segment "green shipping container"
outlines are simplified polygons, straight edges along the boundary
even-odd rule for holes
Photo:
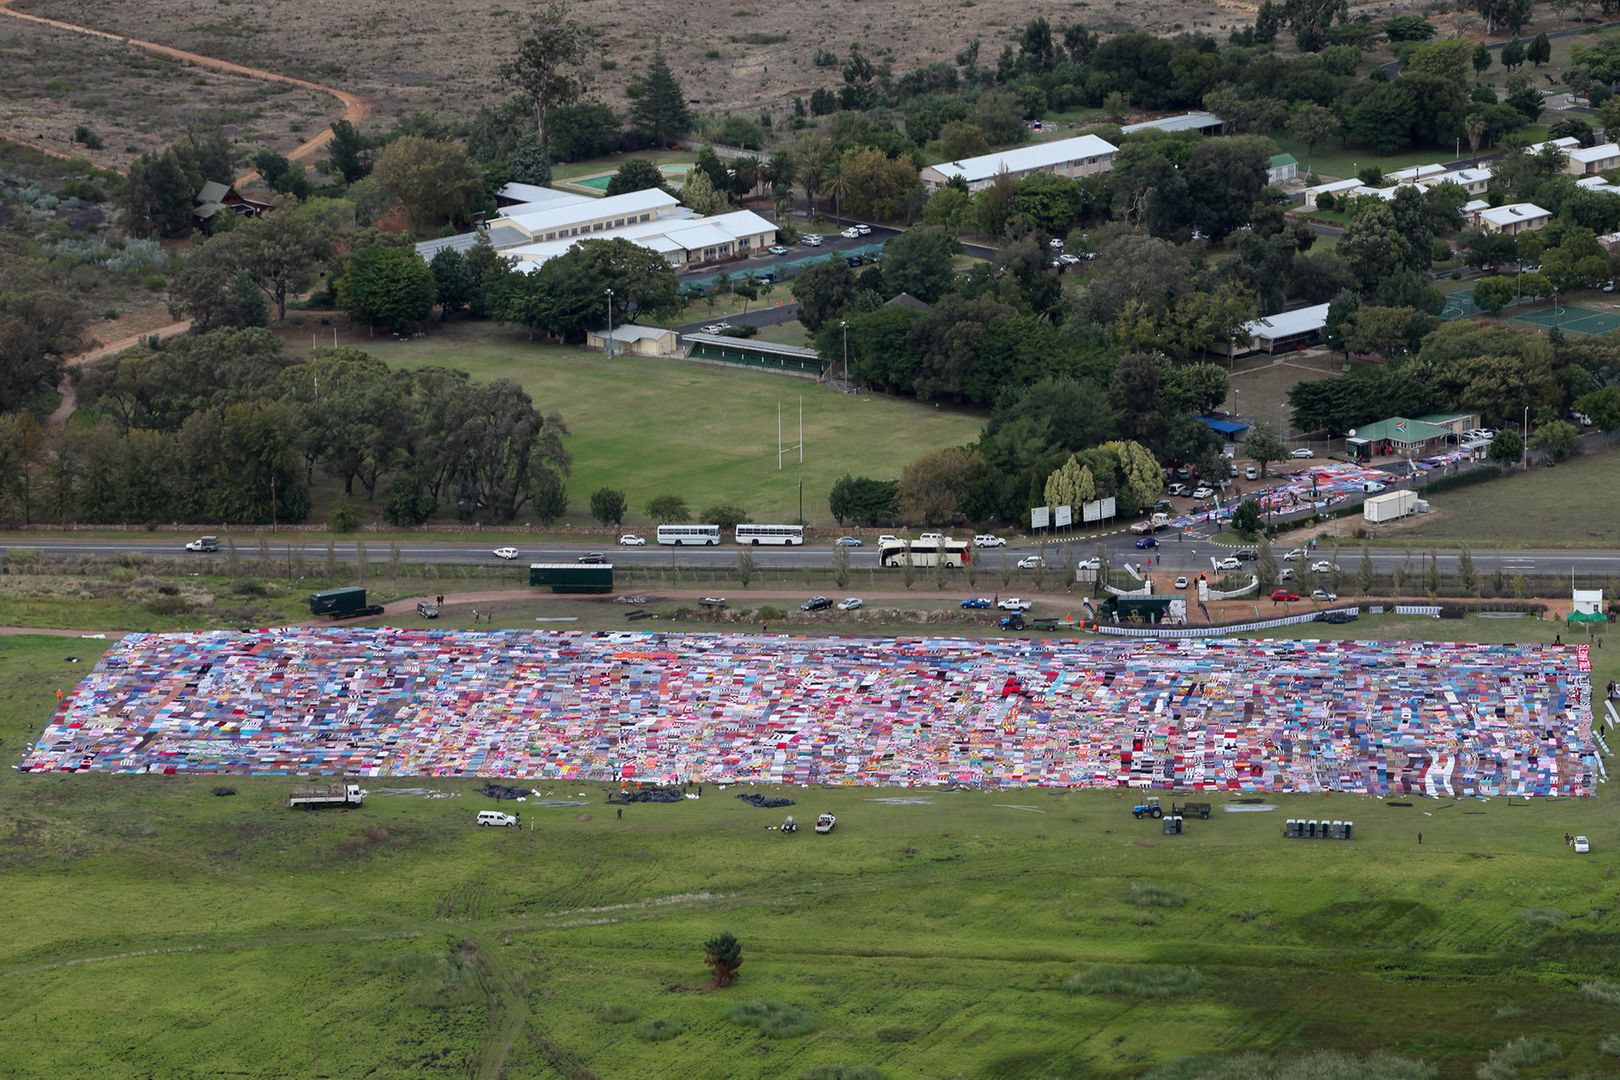
[[[555,593],[610,593],[614,588],[612,564],[531,564],[530,571],[530,586],[548,587]]]
[[[361,612],[367,608],[367,598],[366,589],[362,587],[347,587],[312,593],[309,598],[310,611],[312,615],[333,615],[338,616]]]

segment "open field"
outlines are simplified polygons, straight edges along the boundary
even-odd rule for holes
[[[872,1066],[890,1077],[1130,1076],[1198,1054],[1388,1051],[1429,1061],[1444,1079],[1471,1077],[1493,1049],[1522,1034],[1555,1039],[1558,1054],[1537,1076],[1608,1073],[1597,1042],[1615,1021],[1602,981],[1614,980],[1617,839],[1607,801],[1389,804],[1349,797],[1276,797],[1274,813],[1216,814],[1177,838],[1126,814],[1131,794],[786,791],[801,823],[828,809],[841,820],[831,837],[771,833],[785,811],[753,809],[707,786],[700,801],[628,807],[617,821],[599,785],[547,785],[550,797],[589,805],[521,807],[525,830],[475,830],[473,811],[496,806],[465,782],[368,780],[373,796],[352,815],[296,814],[279,806],[289,781],[232,778],[236,798],[210,798],[211,779],[0,776],[0,850],[11,914],[0,956],[0,1070],[14,1077],[147,1074],[797,1077],[816,1065]],[[98,643],[14,637],[0,643],[0,745],[11,755],[93,657]],[[1548,640],[1552,623],[1386,619],[1344,628],[1363,635]],[[738,987],[710,991],[700,943],[721,929],[736,932],[746,952]],[[808,1011],[807,1033],[771,1038],[727,1017],[751,999]],[[1355,842],[1283,842],[1285,816],[1354,818]],[[1564,831],[1591,835],[1595,853],[1577,858],[1560,841]],[[455,792],[444,800],[378,793],[393,786]],[[1620,665],[1600,656],[1597,682],[1620,675]]]
[[[0,96],[0,129],[12,140],[82,157],[101,166],[124,168],[138,155],[180,140],[188,128],[217,123],[235,141],[254,148],[267,147],[286,152],[329,123],[337,113],[333,100],[324,94],[198,67],[133,48],[11,18],[0,18],[0,69],[5,71],[6,92]],[[100,137],[104,147],[94,151],[74,142],[75,127],[82,125]]]
[[[1574,545],[1613,545],[1620,534],[1620,518],[1612,493],[1620,489],[1620,453],[1610,451],[1587,455],[1551,468],[1538,468],[1488,483],[1430,496],[1432,513],[1391,532],[1390,537],[1396,541],[1525,544],[1553,542]]]
[[[1324,350],[1316,349],[1308,353],[1291,351],[1270,355],[1261,353],[1238,359],[1233,366],[1230,384],[1235,393],[1229,393],[1224,407],[1252,421],[1265,421],[1271,424],[1276,432],[1286,438],[1296,435],[1292,422],[1292,411],[1287,394],[1298,382],[1339,377],[1341,373],[1340,356]]]
[[[402,342],[379,339],[362,347],[386,361],[408,367],[436,364],[467,370],[479,379],[513,378],[525,386],[542,412],[559,411],[572,432],[566,443],[575,460],[569,488],[575,521],[587,521],[590,492],[605,486],[625,491],[636,522],[649,499],[668,492],[684,496],[694,512],[719,503],[738,503],[757,521],[797,519],[801,479],[805,517],[810,524],[831,524],[826,498],[833,482],[846,473],[897,479],[905,464],[926,451],[974,441],[983,421],[969,414],[871,394],[850,398],[809,381],[675,361],[605,355],[578,349],[533,345],[520,334],[479,324],[449,324],[425,339]],[[777,471],[777,406],[781,405],[783,440],[798,442],[798,407],[803,397],[806,458],[801,467],[794,456]]]
[[[804,5],[695,5],[669,0],[616,9],[569,0],[562,6],[597,30],[596,52],[617,70],[594,72],[600,94],[622,106],[624,84],[661,42],[684,89],[706,109],[789,110],[794,97],[839,84],[838,71],[813,67],[813,52],[822,47],[842,57],[852,40],[877,61],[892,59],[897,73],[951,57],[973,38],[983,38],[987,61],[1031,18],[1043,14],[1055,25],[1079,17],[1097,30],[1219,30],[1253,21],[1253,7],[1224,0],[1091,12],[1056,3],[1028,5],[1006,0],[957,0],[944,7],[919,0],[889,0],[852,9],[837,0],[818,0]],[[374,99],[385,114],[399,117],[419,108],[452,117],[469,117],[476,104],[496,97],[496,69],[512,50],[525,10],[494,0],[473,0],[455,5],[356,0],[338,7],[315,0],[286,0],[272,7],[200,8],[189,0],[149,0],[139,5],[109,5],[93,0],[19,0],[25,11],[144,37],[198,52],[331,83]]]

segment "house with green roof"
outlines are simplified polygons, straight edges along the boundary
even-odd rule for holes
[[[1348,431],[1347,446],[1353,456],[1363,459],[1376,456],[1407,455],[1444,445],[1452,433],[1449,427],[1410,418],[1394,417],[1362,426]]]
[[[1300,164],[1293,155],[1286,153],[1280,153],[1270,157],[1268,164],[1268,184],[1277,185],[1298,179],[1300,172]]]

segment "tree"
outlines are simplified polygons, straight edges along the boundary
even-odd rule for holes
[[[647,514],[651,519],[660,524],[684,523],[690,520],[690,512],[684,498],[676,495],[662,495],[654,498],[647,504]]]
[[[1253,499],[1242,502],[1234,512],[1231,521],[1233,530],[1246,539],[1253,539],[1262,527],[1262,517],[1259,504]]]
[[[1517,293],[1512,279],[1501,275],[1492,275],[1480,279],[1476,284],[1472,293],[1473,304],[1481,310],[1494,315],[1511,303]]]
[[[941,227],[956,233],[969,228],[974,222],[975,212],[973,196],[966,191],[947,184],[932,195],[924,207],[923,220],[927,224]]]
[[[1364,539],[1361,544],[1357,578],[1358,590],[1362,595],[1369,595],[1373,592],[1374,580],[1374,568],[1368,542]]]
[[[1387,203],[1370,201],[1358,208],[1337,249],[1365,289],[1371,290],[1384,278],[1409,263],[1411,249],[1406,237],[1400,232],[1392,209]]]
[[[1522,41],[1515,36],[1505,44],[1501,51],[1500,61],[1505,69],[1511,72],[1524,63],[1526,59],[1527,51]]]
[[[368,175],[372,167],[370,143],[350,121],[340,118],[331,125],[333,136],[328,145],[328,170],[342,179],[345,184],[350,184]]]
[[[459,250],[449,247],[440,249],[428,263],[434,278],[438,303],[441,307],[441,318],[446,318],[451,314],[464,308],[473,301],[474,282],[465,257]]]
[[[671,146],[691,130],[693,122],[685,94],[661,51],[656,50],[644,78],[631,87],[632,104],[630,112],[631,126],[648,143],[655,146]]]
[[[958,241],[941,228],[932,226],[910,228],[885,244],[881,270],[885,292],[891,296],[904,292],[932,304],[948,290],[954,278],[953,259],[962,249]]]
[[[680,200],[683,205],[701,215],[708,216],[724,213],[729,207],[729,201],[726,195],[716,189],[706,172],[694,168],[688,172],[680,193]]]
[[[1282,439],[1266,421],[1259,421],[1254,424],[1244,436],[1242,446],[1245,453],[1260,465],[1260,475],[1266,477],[1269,463],[1284,460],[1288,457],[1288,449]]]
[[[197,188],[180,163],[174,151],[170,149],[161,154],[142,154],[131,164],[124,190],[123,204],[131,232],[143,236],[155,234],[164,237],[185,236],[191,229],[194,200]]]
[[[1587,416],[1593,425],[1606,432],[1620,427],[1620,386],[1611,385],[1582,396],[1575,401],[1576,409]]]
[[[524,131],[514,144],[506,162],[512,182],[542,186],[549,185],[552,179],[552,158],[548,148],[533,131]]]
[[[300,199],[308,198],[312,189],[311,183],[302,165],[273,150],[265,149],[256,153],[253,158],[254,166],[269,187],[277,193],[288,194]]]
[[[1279,580],[1279,566],[1268,536],[1261,532],[1258,547],[1256,565],[1256,575],[1258,583],[1258,592],[1263,595],[1275,588]]]
[[[1377,84],[1352,108],[1348,125],[1350,135],[1358,141],[1374,148],[1379,154],[1388,155],[1407,143],[1415,115],[1416,107],[1410,92],[1397,81]]]
[[[751,522],[751,517],[742,507],[732,504],[719,504],[704,508],[698,519],[704,523],[717,525],[723,534],[733,532],[737,525]]]
[[[434,507],[434,502],[431,494],[414,470],[408,470],[393,480],[383,504],[383,516],[390,524],[401,527],[414,527],[423,524],[431,517]]]
[[[1295,106],[1285,125],[1288,135],[1305,143],[1309,152],[1313,153],[1318,145],[1328,141],[1340,134],[1342,126],[1336,114],[1330,109],[1312,102],[1301,102]]]
[[[1477,76],[1482,76],[1491,66],[1493,62],[1491,51],[1485,43],[1481,42],[1475,47],[1471,61],[1473,69]]]
[[[593,518],[605,526],[619,526],[622,522],[626,507],[626,500],[623,492],[614,489],[602,488],[592,493],[590,500],[590,510]]]
[[[737,981],[738,973],[743,961],[741,943],[729,932],[724,932],[705,942],[705,962],[711,969],[716,987],[729,987]]]
[[[1544,452],[1555,462],[1561,462],[1580,453],[1580,438],[1578,429],[1574,425],[1562,420],[1554,420],[1543,424],[1537,429],[1531,440],[1531,446]]]
[[[1524,449],[1523,442],[1519,434],[1511,430],[1500,430],[1490,444],[1487,454],[1490,460],[1500,465],[1509,466],[1520,462]]]
[[[898,485],[896,481],[886,481],[863,477],[859,478],[847,474],[834,483],[829,494],[829,510],[840,525],[848,523],[867,526],[887,524],[895,520],[898,510]]]
[[[258,327],[268,324],[268,310],[264,295],[241,263],[240,246],[234,243],[235,233],[224,233],[198,246],[169,281],[169,309],[174,318],[190,318],[194,331],[203,332],[225,327]]]
[[[664,177],[656,164],[649,159],[633,158],[621,164],[610,179],[605,195],[611,196],[649,189],[664,189]]]
[[[1089,468],[1082,465],[1072,453],[1062,467],[1052,473],[1047,479],[1043,493],[1046,505],[1079,507],[1096,499],[1097,495],[1095,480]]]
[[[436,286],[432,269],[410,248],[373,246],[359,249],[350,256],[343,275],[337,282],[338,302],[361,321],[372,326],[382,326],[397,332],[426,321],[431,315],[436,298]]]
[[[610,106],[599,102],[584,101],[555,108],[549,116],[544,141],[531,129],[525,133],[535,144],[544,146],[553,159],[563,161],[581,161],[610,154],[619,150],[622,140],[620,117]]]
[[[483,193],[483,183],[464,150],[452,144],[408,134],[392,141],[378,153],[372,172],[387,194],[399,203],[415,230],[435,227],[448,221],[463,222],[469,219],[475,201]]]
[[[841,158],[835,176],[844,187],[842,203],[852,215],[874,219],[887,219],[895,216],[904,196],[919,185],[917,169],[909,157],[890,159],[879,149],[868,147],[846,151]]]
[[[277,320],[285,322],[288,292],[306,285],[314,273],[331,261],[338,230],[334,216],[326,212],[334,203],[319,203],[300,206],[282,201],[272,213],[242,221],[225,238],[240,261],[241,269],[248,273],[275,307]]]
[[[1478,575],[1469,550],[1465,545],[1459,551],[1457,563],[1457,569],[1458,581],[1465,595],[1477,595],[1479,587]]]
[[[1186,181],[1193,205],[1193,223],[1217,244],[1251,219],[1254,206],[1266,184],[1270,147],[1268,141],[1250,136],[1203,140],[1195,144],[1190,163],[1185,167]]]
[[[1544,31],[1537,34],[1526,49],[1526,57],[1534,66],[1539,67],[1549,62],[1551,57],[1551,46],[1547,35]]]
[[[793,279],[791,292],[801,305],[799,320],[813,334],[826,322],[843,314],[853,305],[855,297],[854,278],[847,264],[842,259],[829,259],[813,265]]]
[[[501,65],[499,75],[504,82],[517,88],[529,104],[537,132],[544,140],[548,113],[554,108],[571,104],[582,97],[588,85],[584,67],[588,59],[592,34],[588,27],[569,18],[560,4],[552,3],[533,18],[528,36],[521,42],[516,55]]]
[[[966,490],[968,478],[977,464],[977,450],[958,447],[934,451],[918,458],[905,468],[899,483],[898,493],[901,515],[907,521],[940,526],[958,524],[964,519],[961,503],[962,493]]]

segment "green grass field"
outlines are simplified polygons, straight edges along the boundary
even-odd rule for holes
[[[290,780],[231,778],[236,797],[212,798],[213,779],[21,775],[0,772],[0,867],[8,929],[0,939],[0,1073],[10,1076],[802,1077],[818,1066],[871,1067],[887,1077],[1135,1077],[1159,1066],[1179,1080],[1202,1075],[1177,1062],[1204,1055],[1392,1052],[1431,1063],[1442,1078],[1471,1078],[1493,1050],[1524,1034],[1556,1041],[1553,1058],[1521,1076],[1614,1075],[1598,1044],[1614,1024],[1620,845],[1609,800],[1390,804],[1348,796],[1275,797],[1276,813],[1217,814],[1176,838],[1128,815],[1129,793],[790,791],[801,822],[829,809],[841,820],[831,837],[770,833],[785,811],[757,810],[709,787],[700,801],[631,808],[617,821],[598,784],[545,785],[549,795],[590,805],[523,808],[524,831],[476,830],[472,815],[491,804],[466,781],[366,781],[374,795],[356,813],[298,814],[280,805]],[[0,637],[0,749],[14,758],[102,645],[92,641]],[[1346,629],[1363,636],[1546,640],[1555,623],[1368,619]],[[738,986],[712,990],[700,943],[721,929],[735,932],[746,950]],[[1356,842],[1283,842],[1285,816],[1353,818]],[[751,1000],[789,1007],[777,1035],[729,1018]],[[1577,858],[1561,843],[1565,831],[1590,835],[1594,854]],[[394,785],[457,793],[446,800],[379,793]],[[1597,682],[1620,675],[1620,653],[1599,654]]]
[[[1620,489],[1620,453],[1611,451],[1588,454],[1552,468],[1538,468],[1487,483],[1430,496],[1433,513],[1389,534],[1391,541],[1439,542],[1462,541],[1481,546],[1598,546],[1614,544],[1619,516],[1612,493]]]
[[[569,486],[574,522],[587,524],[589,494],[600,487],[618,488],[628,495],[633,521],[645,522],[645,503],[662,493],[684,496],[694,513],[719,502],[740,504],[757,521],[797,519],[801,479],[805,518],[809,524],[832,524],[826,501],[832,484],[845,473],[897,479],[906,464],[924,452],[975,440],[983,417],[880,395],[844,396],[811,381],[676,361],[606,355],[578,349],[534,345],[519,334],[480,324],[450,324],[426,339],[402,342],[378,340],[365,348],[388,362],[408,367],[436,364],[467,370],[480,379],[513,378],[526,387],[542,412],[559,411],[572,432],[566,443],[575,463]],[[781,409],[783,443],[798,443],[798,408],[803,398],[805,459],[801,467],[794,452],[777,468],[777,409]]]

